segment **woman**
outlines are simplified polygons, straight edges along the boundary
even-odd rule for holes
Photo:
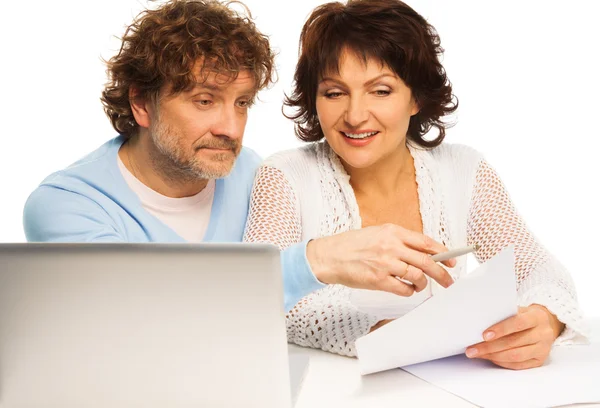
[[[295,75],[295,90],[285,103],[298,111],[289,118],[295,120],[297,137],[311,143],[303,148],[274,155],[265,161],[257,173],[245,238],[248,242],[271,242],[283,249],[302,241],[375,225],[394,224],[422,233],[449,248],[477,244],[476,259],[485,262],[509,244],[515,244],[515,266],[519,299],[518,332],[502,333],[502,326],[495,326],[484,334],[486,341],[468,348],[467,356],[487,359],[502,367],[517,369],[539,366],[546,360],[553,343],[584,339],[584,328],[572,281],[567,272],[533,237],[514,208],[497,174],[479,153],[468,147],[443,143],[446,127],[442,117],[456,110],[451,86],[438,59],[443,51],[436,30],[407,5],[397,0],[350,0],[347,4],[329,3],[315,9],[301,32],[301,51]],[[350,302],[351,289],[338,285],[330,285],[304,298],[287,314],[288,341],[346,355],[354,355],[353,341],[386,323],[377,317],[360,311]],[[444,288],[429,278],[424,289],[405,299],[407,311]],[[460,261],[452,272],[458,280],[465,273],[464,262]]]

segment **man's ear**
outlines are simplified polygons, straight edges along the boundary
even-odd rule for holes
[[[151,114],[150,110],[149,101],[145,98],[140,95],[139,91],[136,87],[132,86],[129,89],[129,100],[133,115],[138,125],[143,128],[149,128],[150,126]]]

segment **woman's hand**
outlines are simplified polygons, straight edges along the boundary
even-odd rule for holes
[[[327,284],[340,284],[350,287],[386,291],[402,296],[409,296],[424,289],[427,285],[426,274],[444,287],[450,286],[454,281],[444,268],[431,259],[430,255],[448,251],[445,246],[424,235],[393,224],[385,225],[368,227],[310,241],[307,247],[307,257],[312,270],[318,280]],[[455,259],[442,262],[449,267],[454,267],[456,263]]]
[[[553,344],[564,328],[564,324],[559,321],[548,309],[543,306],[535,304],[525,308],[519,308],[518,314],[503,321],[491,327],[484,332],[483,337],[485,341],[469,347],[466,351],[467,357],[486,359],[501,367],[516,370],[538,367],[542,365],[549,355]]]
[[[373,326],[370,328],[369,333],[370,333],[395,320],[396,319],[386,319],[378,322]]]

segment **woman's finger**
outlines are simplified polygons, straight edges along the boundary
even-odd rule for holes
[[[414,291],[419,292],[426,288],[428,282],[426,277],[422,270],[406,263],[401,261],[398,262],[400,266],[393,269],[390,273],[396,277],[401,281],[410,285],[414,285]]]
[[[524,362],[533,359],[538,359],[546,356],[547,352],[543,346],[539,344],[530,344],[530,345],[519,347],[479,356],[478,358],[486,359],[494,362],[515,363]]]
[[[505,368],[515,370],[520,370],[534,368],[542,366],[544,362],[543,360],[531,359],[526,361],[520,362],[510,362],[492,361],[495,365]]]
[[[423,252],[418,251],[405,246],[398,249],[398,257],[404,262],[413,266],[432,278],[437,282],[444,287],[448,287],[453,283],[453,279],[445,269],[440,265],[433,261],[429,255]]]
[[[415,291],[415,287],[406,283],[402,282],[394,276],[388,276],[387,278],[380,281],[378,285],[373,289],[389,292],[405,297],[409,297],[413,295]]]
[[[540,340],[540,336],[534,328],[504,336],[492,341],[479,343],[468,348],[467,349],[465,354],[469,357],[483,358],[483,356],[502,351],[524,346],[535,344]]]
[[[520,313],[492,326],[483,333],[483,337],[485,341],[491,341],[514,333],[521,332],[534,327],[538,324],[538,320],[536,314],[525,311]]]
[[[399,227],[402,229],[398,231],[399,238],[410,248],[419,252],[432,255],[449,251],[447,247],[428,236],[415,231],[410,230]],[[454,267],[457,261],[453,258],[442,262],[445,265],[449,267]]]

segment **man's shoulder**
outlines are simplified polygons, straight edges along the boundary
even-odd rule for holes
[[[62,233],[77,227],[72,220],[91,219],[106,221],[107,211],[106,204],[114,194],[115,187],[114,172],[112,165],[116,168],[116,161],[111,164],[111,159],[116,160],[116,153],[123,140],[119,137],[107,142],[95,150],[66,168],[58,171],[45,178],[40,184],[29,196],[24,206],[23,218],[24,226],[28,240],[41,241],[47,241],[52,237],[73,236]]]
[[[236,161],[234,169],[237,170],[247,171],[252,169],[256,170],[262,162],[262,159],[259,154],[252,149],[244,146],[241,151]]]
[[[236,160],[233,168],[230,174],[224,179],[227,184],[234,185],[238,185],[242,184],[251,186],[253,182],[255,174],[263,159],[253,150],[244,146],[241,151]]]
[[[70,185],[77,185],[82,186],[98,182],[110,175],[111,171],[108,171],[112,164],[116,165],[116,152],[124,140],[120,136],[106,142],[98,148],[67,167],[53,173],[47,177],[41,182],[39,187],[54,187],[68,189]],[[114,159],[114,163],[110,162]]]

